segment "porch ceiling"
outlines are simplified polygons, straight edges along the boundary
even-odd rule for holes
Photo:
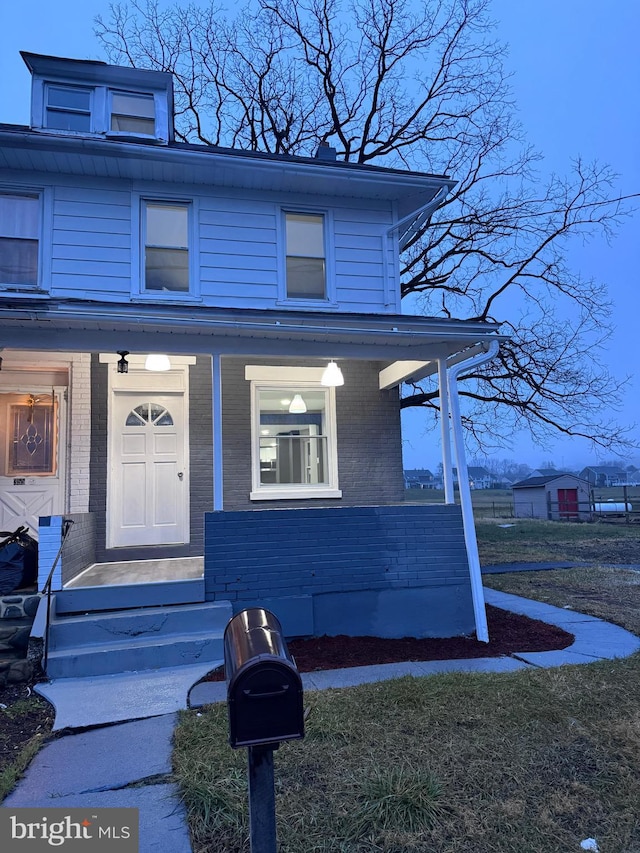
[[[58,301],[36,304],[34,300],[16,300],[13,304],[0,306],[0,346],[83,352],[127,349],[131,352],[160,351],[170,353],[341,357],[383,360],[428,360],[449,356],[478,343],[498,338],[496,324],[402,315],[373,315],[254,310],[212,309],[199,306],[98,305],[94,303]]]

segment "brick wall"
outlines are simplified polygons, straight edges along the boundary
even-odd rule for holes
[[[251,419],[250,382],[244,379],[245,364],[292,364],[274,359],[246,359],[224,358],[222,362],[224,510],[298,508],[302,506],[336,505],[349,506],[372,504],[377,505],[402,501],[404,496],[398,390],[379,391],[378,372],[385,365],[374,362],[352,361],[340,362],[346,384],[336,389],[336,408],[339,486],[342,491],[342,499],[314,499],[260,503],[250,501],[251,481]],[[295,362],[300,367],[317,367],[326,365],[326,360],[304,360]]]
[[[208,599],[251,600],[260,597],[323,593],[327,592],[410,588],[434,585],[455,585],[468,580],[468,566],[460,509],[456,506],[400,505],[396,506],[321,508],[247,513],[243,512],[209,512],[205,518],[205,590]]]
[[[98,355],[94,353],[91,357],[91,427],[90,486],[89,511],[95,516],[96,555],[98,561],[104,561],[106,526],[107,451],[107,416],[108,372],[107,364],[99,364]]]
[[[61,553],[61,567],[62,583],[66,584],[88,567],[95,562],[95,517],[90,513],[65,514],[64,519],[70,519],[73,523],[70,528]]]
[[[72,513],[88,512],[89,504],[89,497],[91,441],[91,356],[87,354],[75,354],[71,362],[69,383],[70,433],[68,438],[69,454],[68,468],[69,472],[69,508]]]
[[[211,357],[198,355],[196,364],[189,367],[189,444],[190,466],[190,555],[199,556],[204,553],[204,513],[213,510],[213,452],[212,429],[212,390]]]

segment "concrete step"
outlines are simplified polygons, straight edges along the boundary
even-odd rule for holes
[[[211,602],[191,605],[143,608],[118,612],[88,614],[80,616],[55,616],[50,626],[47,666],[46,671],[49,678],[84,677],[177,666],[218,660],[223,657],[223,632],[232,614],[231,602]]]
[[[49,678],[89,677],[133,671],[158,669],[207,662],[218,662],[223,656],[222,634],[215,636],[210,632],[160,636],[155,638],[137,638],[135,642],[124,640],[87,646],[71,647],[49,652],[47,663],[47,674]]]
[[[165,582],[128,584],[108,586],[66,588],[55,593],[56,613],[78,613],[134,609],[142,607],[172,605],[203,602],[205,598],[204,578]]]
[[[49,645],[50,650],[114,642],[121,639],[135,639],[190,632],[222,631],[232,614],[228,603],[208,602],[190,605],[139,608],[132,610],[64,616],[56,615],[50,624]]]

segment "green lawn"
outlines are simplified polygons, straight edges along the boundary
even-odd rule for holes
[[[309,714],[305,741],[285,744],[275,754],[279,849],[283,853],[340,852],[374,853],[566,853],[580,850],[580,840],[595,836],[601,853],[639,853],[640,845],[640,654],[629,659],[508,674],[447,675],[421,679],[411,678],[348,689],[305,694]],[[194,853],[248,851],[247,829],[246,750],[232,751],[226,741],[226,706],[220,705],[201,712],[184,712],[176,735],[174,765],[190,816]],[[598,615],[640,632],[640,573],[604,569],[573,569],[560,572],[513,573],[486,578],[492,586]],[[567,525],[567,531],[545,532],[544,547],[560,559],[579,545],[581,530],[593,547],[596,539],[618,541],[613,533],[590,538],[590,525]],[[494,538],[491,531],[480,531],[480,541],[496,553],[525,554],[536,533],[523,526],[521,540]]]

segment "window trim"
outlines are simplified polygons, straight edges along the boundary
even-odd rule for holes
[[[288,205],[280,208],[280,214],[277,218],[277,238],[279,249],[278,255],[279,273],[279,295],[276,305],[305,309],[311,308],[316,309],[339,308],[336,298],[334,246],[334,228],[333,211],[329,209],[298,205],[294,206]],[[287,256],[286,219],[288,214],[293,214],[323,217],[323,231],[325,274],[325,295],[321,298],[311,298],[289,297],[287,286]]]
[[[88,85],[75,85],[66,81],[59,82],[48,80],[44,82],[43,103],[43,128],[49,132],[73,135],[84,135],[96,133],[96,92],[95,87]],[[61,107],[49,107],[49,91],[54,88],[82,92],[89,95],[89,110],[66,109]],[[89,128],[81,130],[54,128],[49,126],[48,121],[49,110],[59,113],[70,113],[89,116]]]
[[[139,301],[166,302],[200,302],[199,248],[197,224],[199,220],[199,199],[180,196],[173,196],[166,194],[157,197],[146,194],[135,193],[132,198],[132,245],[131,250],[132,270],[137,270],[137,276],[132,274],[132,299]],[[187,234],[189,259],[188,263],[189,287],[188,291],[175,291],[147,290],[145,286],[146,280],[145,258],[146,238],[146,204],[165,204],[171,206],[182,206],[187,208],[188,214]]]
[[[42,293],[46,289],[44,283],[50,281],[50,261],[51,257],[50,244],[46,252],[44,247],[45,235],[51,240],[53,222],[52,207],[50,194],[41,187],[1,184],[0,189],[0,195],[11,196],[22,196],[37,199],[39,208],[38,215],[38,225],[36,238],[38,243],[36,280],[34,284],[22,284],[0,280],[0,291],[19,291],[24,294]]]
[[[106,90],[106,135],[108,138],[121,139],[128,138],[145,140],[154,139],[156,140],[162,138],[159,129],[162,123],[162,110],[159,109],[159,99],[153,91],[133,91],[122,88],[108,87]],[[154,130],[153,134],[146,134],[133,131],[121,131],[111,129],[111,125],[113,113],[113,98],[114,94],[121,94],[125,95],[152,98],[154,107]]]
[[[246,365],[245,370],[245,379],[250,381],[251,411],[251,453],[252,487],[249,497],[251,501],[300,500],[316,498],[342,498],[342,492],[339,487],[338,472],[338,447],[336,413],[335,388],[320,385],[324,367],[312,368],[254,365]],[[305,388],[320,389],[324,391],[326,396],[325,416],[327,444],[327,470],[329,482],[325,485],[284,484],[278,487],[272,484],[262,485],[260,481],[260,454],[259,450],[260,426],[259,392],[263,390],[280,390],[294,393]]]

